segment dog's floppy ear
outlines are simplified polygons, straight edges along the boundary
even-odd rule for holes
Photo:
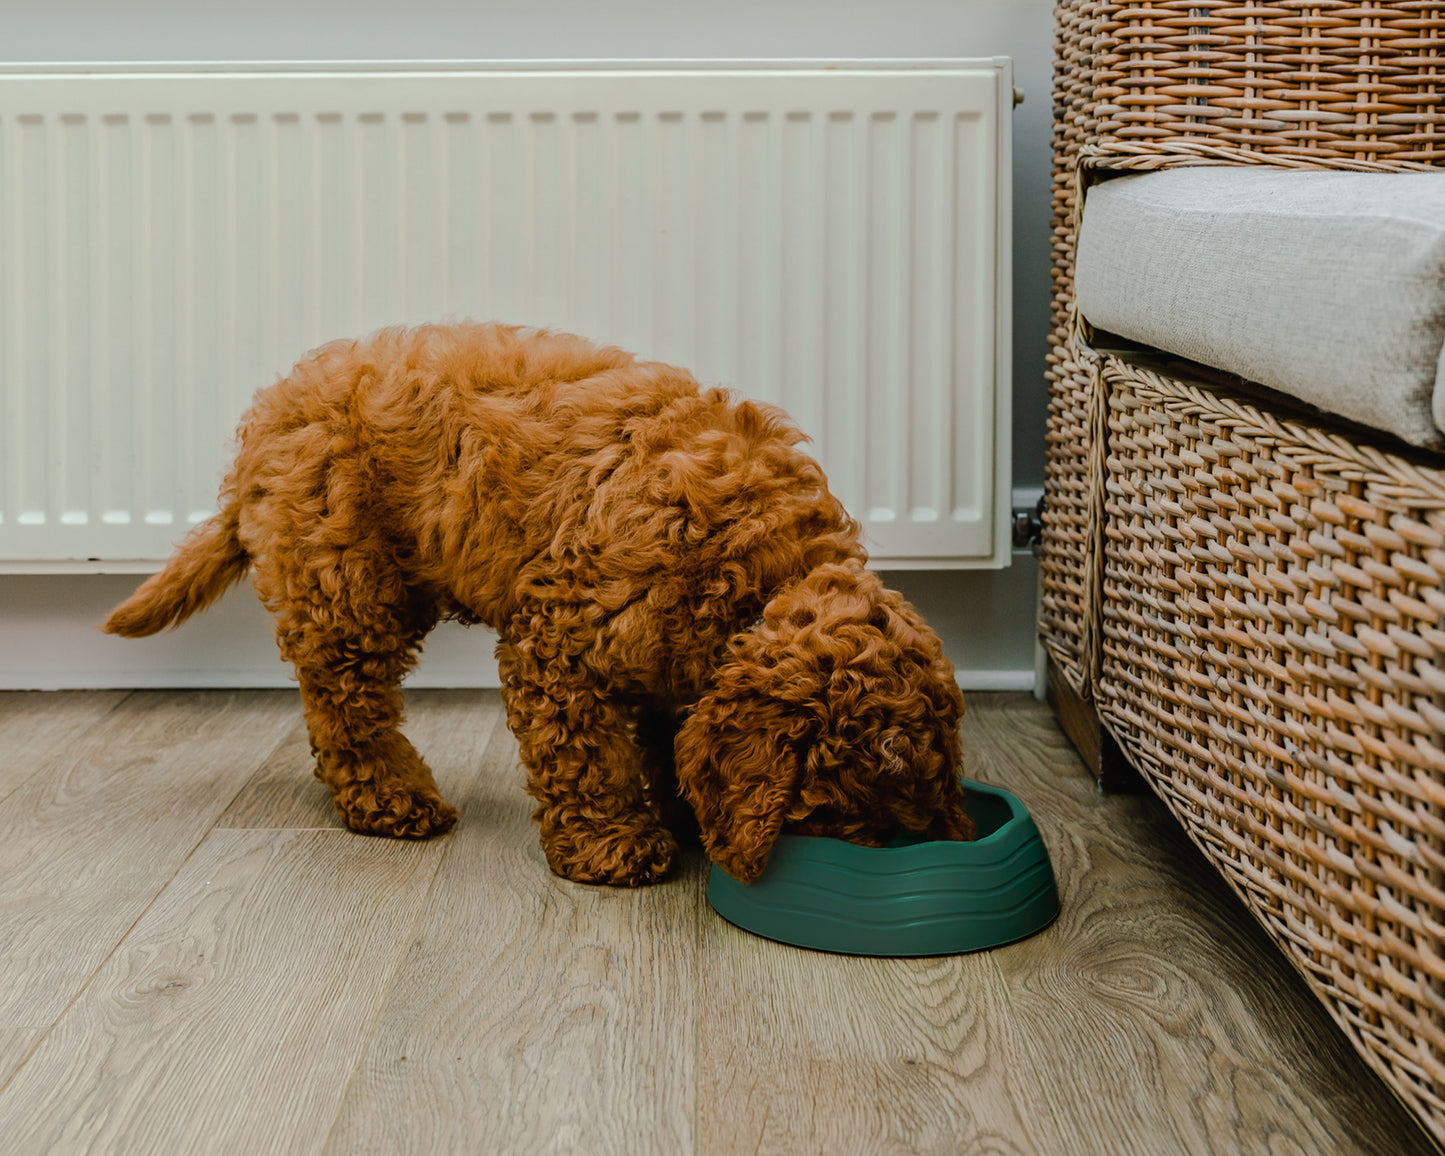
[[[699,821],[704,846],[710,859],[744,884],[760,875],[788,814],[798,798],[803,771],[803,746],[810,725],[806,717],[784,703],[747,689],[722,687],[702,699],[678,732],[675,749],[678,784]]]

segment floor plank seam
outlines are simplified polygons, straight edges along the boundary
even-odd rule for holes
[[[172,871],[156,889],[134,919],[114,941],[82,984],[79,984],[64,1008],[43,1028],[35,1045],[0,1083],[0,1095],[29,1061],[54,1028],[70,1011],[94,982],[96,978],[189,862],[203,843],[216,829],[216,822],[227,808],[219,808],[213,819]],[[272,746],[249,773],[254,775],[275,750]],[[140,692],[131,691],[116,703],[112,710],[129,701]],[[112,712],[107,712],[99,718],[106,718]]]
[[[239,780],[239,785],[234,793],[218,811],[206,834],[218,829],[216,824],[229,813],[236,803],[246,792],[254,778],[289,740],[292,731],[288,730],[281,733],[276,742],[269,747],[245,778]],[[227,829],[242,829],[263,830],[272,828],[223,828]]]
[[[213,830],[213,825],[196,842],[171,874],[155,891],[136,917],[116,939],[83,983],[79,984],[63,1009],[42,1029],[40,1037],[21,1063],[16,1065],[0,1086],[0,1095],[32,1057],[54,1028],[65,1017],[88,990],[100,973],[145,916],[152,908]]]
[[[116,712],[120,707],[136,695],[137,691],[131,690],[121,696],[109,708],[93,718],[75,735],[67,741],[77,743]],[[0,793],[0,805],[45,770],[48,759],[37,759],[35,771],[21,778]],[[50,692],[9,692],[12,693],[29,693],[44,694]],[[104,693],[103,691],[80,693]]]
[[[342,826],[336,824],[320,825],[304,825],[288,824],[283,827],[267,825],[254,825],[243,824],[234,826],[218,827],[213,826],[212,831],[278,831],[282,830],[293,831],[327,832],[342,833],[361,838],[370,836],[359,836]]]
[[[26,1052],[23,1059],[14,1064],[10,1073],[0,1080],[0,1095],[2,1095],[10,1083],[31,1059],[47,1038],[50,1032],[61,1017],[57,1016],[51,1024],[42,1029],[38,1029],[40,1033],[32,1045]],[[71,1005],[67,1005],[66,1012]],[[61,1015],[66,1014],[63,1010]]]
[[[321,1143],[315,1150],[321,1154],[329,1151],[353,1087],[361,1074],[370,1051],[370,1045],[385,1010],[395,991],[411,950],[420,940],[420,929],[435,897],[439,879],[443,877],[443,869],[460,844],[449,835],[444,848],[438,856],[421,901],[416,906],[404,945],[397,953],[396,962],[377,1000],[354,1065],[336,1100],[334,1116]],[[483,761],[495,738],[498,727],[502,725],[502,711],[491,712],[491,722],[479,743]],[[460,800],[459,814],[464,815],[464,801]],[[472,783],[481,772],[479,767]],[[327,828],[307,828],[315,831]]]
[[[456,844],[451,842],[437,858],[422,901],[416,905],[404,940],[396,954],[395,963],[382,986],[357,1050],[356,1061],[344,1084],[340,1087],[334,1106],[333,1118],[315,1152],[324,1153],[331,1149],[332,1141],[340,1122],[352,1089],[358,1078],[370,1052],[370,1045],[384,1011],[394,992],[413,945],[417,943],[423,918],[429,908],[436,882],[446,861]]]

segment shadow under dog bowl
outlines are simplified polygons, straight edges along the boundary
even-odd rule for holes
[[[1020,801],[1006,790],[965,781],[968,810],[975,823],[975,839],[969,842],[933,841],[916,834],[901,834],[885,847],[864,847],[828,837],[780,835],[764,872],[750,885],[741,883],[713,864],[707,890],[708,903],[727,921],[752,933],[790,945],[843,954],[897,957],[964,953],[1003,945],[1036,933],[1053,921],[1059,911],[1059,898],[1048,854],[1036,827]]]

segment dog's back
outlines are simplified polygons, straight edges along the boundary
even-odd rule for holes
[[[366,552],[395,562],[395,580],[427,592],[448,613],[502,627],[528,590],[576,588],[578,599],[613,613],[644,597],[655,610],[697,599],[699,584],[714,584],[729,561],[745,566],[712,598],[757,602],[745,586],[770,587],[814,563],[803,556],[815,537],[840,533],[856,556],[856,528],[829,493],[818,464],[795,447],[803,437],[780,411],[701,388],[690,373],[570,336],[494,324],[389,329],[359,341],[332,342],[307,357],[285,379],[260,392],[240,431],[240,446],[222,495],[246,558],[273,561],[286,552]],[[292,596],[261,573],[254,576],[267,604]]]

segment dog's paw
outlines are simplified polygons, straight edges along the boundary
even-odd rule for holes
[[[670,832],[660,826],[638,827],[622,826],[583,828],[573,826],[542,842],[549,865],[555,873],[574,882],[625,887],[644,886],[664,880],[675,867],[679,854],[678,842]]]
[[[418,790],[395,789],[385,792],[375,791],[335,797],[336,807],[343,821],[350,829],[359,833],[396,838],[425,839],[444,834],[454,826],[457,819],[457,811],[437,794]]]

